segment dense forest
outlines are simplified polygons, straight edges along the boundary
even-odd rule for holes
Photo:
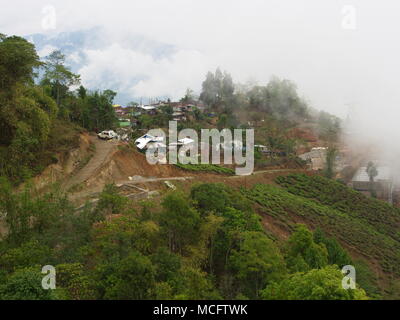
[[[2,181],[0,193],[1,210],[7,212],[6,220],[9,227],[8,237],[1,242],[0,253],[0,298],[5,299],[367,299],[367,293],[361,288],[350,290],[343,289],[341,267],[352,262],[350,256],[334,238],[328,237],[320,228],[312,232],[303,224],[293,225],[293,232],[286,241],[278,241],[274,235],[264,230],[260,216],[253,209],[256,200],[261,199],[259,188],[269,187],[258,186],[251,190],[238,191],[221,184],[195,184],[188,194],[177,191],[166,194],[159,205],[148,201],[141,202],[140,207],[135,209],[132,201],[118,194],[113,184],[105,187],[96,206],[87,205],[78,213],[62,193],[56,190],[40,196],[32,197],[34,190],[27,187],[22,193],[14,194],[10,185]],[[38,288],[41,277],[41,265],[53,264],[57,271],[57,289],[45,291]],[[277,197],[272,193],[268,193],[266,197]]]

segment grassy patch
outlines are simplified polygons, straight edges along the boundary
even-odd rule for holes
[[[85,186],[85,184],[83,181],[82,183],[78,183],[71,186],[67,191],[71,193],[78,192],[83,190]]]
[[[39,150],[37,154],[37,160],[35,164],[34,173],[37,174],[41,172],[45,167],[53,163],[57,162],[56,154],[70,151],[72,149],[79,147],[79,134],[85,130],[80,127],[70,123],[58,120],[55,120],[50,132],[48,139],[42,150]]]
[[[49,136],[48,140],[46,144],[46,149],[57,152],[64,151],[68,151],[74,148],[79,147],[79,134],[85,131],[85,130],[78,126],[68,122],[57,120],[55,120],[51,130]]]
[[[179,163],[174,165],[178,167],[178,168],[189,171],[194,171],[211,172],[221,174],[233,175],[235,172],[233,169],[213,164],[181,164]]]

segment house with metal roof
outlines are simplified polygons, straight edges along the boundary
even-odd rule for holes
[[[393,180],[392,171],[390,167],[386,166],[376,166],[378,174],[373,180],[374,180],[373,184],[370,180],[370,178],[367,172],[367,166],[361,166],[356,172],[353,177],[349,185],[355,189],[355,190],[363,192],[369,192],[373,186],[379,197],[386,197],[391,189]]]

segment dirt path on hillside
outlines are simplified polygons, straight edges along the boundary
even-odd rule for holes
[[[94,136],[90,136],[90,142],[94,144],[95,148],[94,154],[87,164],[82,168],[75,173],[62,185],[63,189],[67,191],[72,187],[83,183],[89,178],[95,174],[96,170],[102,166],[111,156],[117,149],[118,141],[112,140],[104,141],[106,140],[101,140]]]
[[[295,173],[304,172],[304,169],[268,169],[266,170],[261,170],[252,172],[252,174],[247,176],[241,175],[236,175],[229,177],[232,179],[233,177],[233,179],[249,177],[255,175],[267,173],[267,174],[280,173]]]
[[[62,189],[68,193],[69,199],[76,203],[80,203],[97,197],[107,183],[114,183],[118,185],[136,185],[141,184],[146,185],[153,191],[161,188],[165,190],[166,186],[160,183],[167,180],[174,180],[179,184],[185,185],[188,189],[192,184],[200,182],[220,182],[232,186],[243,185],[250,186],[256,183],[272,183],[275,176],[285,174],[302,171],[297,169],[290,169],[272,168],[268,170],[255,171],[251,176],[231,176],[209,173],[189,172],[179,169],[172,165],[153,165],[149,164],[145,156],[140,152],[125,147],[119,142],[114,140],[106,141],[98,139],[96,136],[89,136],[89,142],[95,146],[92,157],[86,164],[82,161],[81,168],[77,169],[69,175],[62,185]],[[117,147],[121,144],[121,148]]]

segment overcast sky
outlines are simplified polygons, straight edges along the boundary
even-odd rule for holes
[[[229,71],[237,82],[255,81],[264,85],[272,75],[293,80],[298,86],[300,95],[305,97],[313,107],[329,111],[341,116],[346,116],[349,106],[372,114],[378,112],[377,120],[385,118],[386,123],[397,122],[400,115],[399,67],[400,47],[398,37],[400,29],[400,1],[382,1],[261,0],[180,0],[86,1],[0,0],[0,33],[24,35],[36,33],[52,34],[65,31],[80,30],[102,25],[108,32],[104,35],[110,45],[100,50],[87,51],[88,63],[80,72],[84,83],[94,83],[101,73],[119,73],[122,85],[130,89],[134,96],[158,96],[169,94],[176,98],[182,95],[188,86],[198,91],[207,70],[214,69],[218,66]],[[140,35],[151,40],[173,45],[177,50],[169,58],[157,59],[143,51],[124,47],[124,40],[131,35]],[[53,5],[56,13],[56,25],[42,23],[49,12],[46,8]],[[133,86],[129,81],[138,75],[145,79]]]

